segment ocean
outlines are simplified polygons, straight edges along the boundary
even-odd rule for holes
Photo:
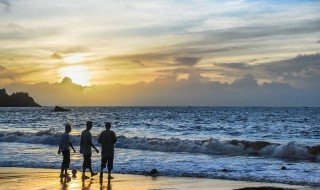
[[[70,168],[81,170],[82,162],[82,156],[79,152],[80,133],[85,129],[86,120],[93,121],[92,135],[94,144],[100,149],[96,138],[104,129],[104,122],[111,122],[118,139],[115,149],[114,172],[125,174],[145,174],[152,169],[156,168],[161,176],[186,177],[194,177],[269,182],[303,185],[310,185],[320,187],[320,108],[226,107],[69,107],[71,112],[51,112],[54,107],[43,107],[39,108],[0,108],[0,166],[15,167],[60,168],[63,156],[57,154],[60,136],[64,131],[64,125],[69,122],[72,126],[71,138],[78,153],[71,153],[71,163]],[[100,165],[100,154],[93,152],[92,162],[94,171],[99,171]]]

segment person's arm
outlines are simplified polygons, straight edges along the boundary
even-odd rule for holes
[[[60,154],[61,152],[61,139],[60,139],[58,151],[57,153]]]
[[[68,143],[69,145],[73,150],[75,154],[76,152],[71,142],[70,141],[70,137],[68,133]]]
[[[94,146],[92,142],[92,138],[91,133],[88,140],[90,141],[88,141],[90,145],[94,148],[97,153],[99,153],[99,150]]]
[[[101,136],[102,133],[100,133],[98,140],[98,143],[102,144],[102,139],[101,141],[102,136],[101,138],[102,134]]]
[[[117,142],[117,138],[114,132],[113,131],[114,139],[113,145],[114,144]]]
[[[97,153],[99,153],[99,150],[94,146],[92,142],[90,142],[90,145],[94,148]]]
[[[71,142],[69,142],[69,145],[73,150],[75,154],[76,152]]]

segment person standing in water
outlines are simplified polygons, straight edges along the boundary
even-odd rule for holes
[[[91,177],[97,175],[97,173],[94,173],[92,169],[91,162],[91,157],[92,153],[91,148],[92,146],[98,154],[99,153],[98,149],[92,144],[92,136],[90,132],[90,131],[92,128],[92,122],[90,121],[89,120],[86,124],[86,130],[83,131],[81,135],[80,148],[80,153],[83,154],[84,161],[83,162],[83,168],[82,179],[88,179],[89,177],[85,175],[86,168],[90,168],[89,169],[91,173]]]
[[[106,168],[106,163],[108,167],[108,179],[113,179],[111,176],[111,172],[113,168],[114,150],[114,145],[117,141],[117,139],[114,131],[110,130],[111,126],[111,123],[107,122],[105,125],[106,130],[103,131],[99,136],[98,142],[102,145],[102,149],[101,154],[102,158],[101,159],[101,164],[100,179],[104,178],[103,177],[103,169]]]
[[[70,141],[70,137],[69,133],[70,133],[72,129],[70,124],[66,124],[65,129],[65,133],[62,134],[61,137],[59,145],[58,153],[59,155],[62,151],[63,159],[63,161],[61,165],[61,170],[60,177],[66,177],[68,176],[67,172],[68,167],[69,169],[70,161],[70,146],[73,150],[75,154],[76,152],[71,142]],[[64,173],[66,174],[63,174]]]

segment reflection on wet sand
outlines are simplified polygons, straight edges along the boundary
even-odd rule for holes
[[[273,184],[263,183],[247,182],[223,180],[218,180],[194,178],[181,178],[159,177],[153,178],[149,176],[126,175],[118,174],[114,174],[114,179],[110,180],[106,179],[106,178],[100,181],[98,176],[84,180],[77,176],[60,178],[60,171],[57,169],[47,169],[25,168],[10,168],[0,167],[0,189],[12,190],[15,189],[23,190],[38,189],[48,189],[71,190],[94,190],[98,189],[103,190],[128,190],[137,189],[141,190],[156,189],[174,189],[193,190],[197,189],[208,190],[213,188],[211,187],[216,187],[216,189],[223,190],[238,189],[236,188],[247,187],[268,186],[298,189],[308,189],[308,187],[284,185],[285,184]]]

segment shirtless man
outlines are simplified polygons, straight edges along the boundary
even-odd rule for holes
[[[86,168],[90,168],[89,169],[91,173],[91,177],[97,175],[97,173],[94,173],[92,169],[91,162],[91,157],[92,153],[91,148],[92,146],[98,154],[99,153],[98,149],[92,144],[92,136],[90,132],[90,131],[92,128],[92,122],[90,121],[89,120],[86,124],[86,130],[83,131],[81,135],[80,148],[80,153],[83,154],[84,161],[83,162],[83,168],[82,179],[88,179],[89,177],[85,175]]]
[[[114,131],[110,130],[111,126],[111,123],[107,122],[105,125],[106,130],[103,131],[99,136],[98,142],[102,145],[102,149],[101,154],[102,158],[101,159],[101,164],[100,179],[104,178],[103,177],[103,169],[106,168],[106,163],[108,167],[108,179],[112,179],[111,174],[112,169],[113,169],[114,149],[114,144],[116,143],[117,139],[115,134]]]

